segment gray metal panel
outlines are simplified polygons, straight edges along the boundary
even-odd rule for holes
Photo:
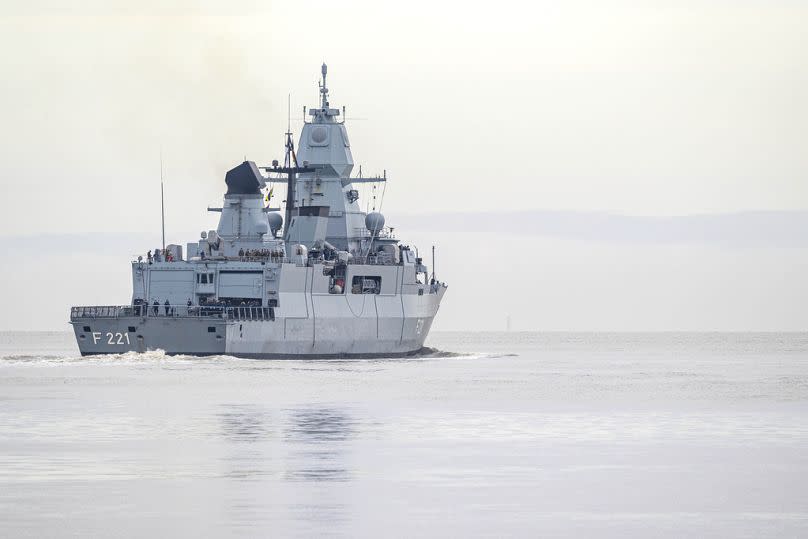
[[[239,272],[223,271],[219,273],[218,297],[223,298],[262,298],[263,272],[259,271],[245,271]]]
[[[148,301],[158,300],[162,304],[167,298],[173,305],[183,304],[194,295],[194,273],[193,269],[183,270],[156,269],[152,268],[149,272],[149,280]]]

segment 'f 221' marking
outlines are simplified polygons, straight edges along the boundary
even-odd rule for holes
[[[93,332],[92,335],[93,340],[93,344],[97,344],[100,341],[102,341],[102,334],[106,339],[106,344],[111,345],[119,345],[130,344],[130,340],[128,332],[123,333],[119,332],[114,333],[110,332],[103,334],[100,332]]]

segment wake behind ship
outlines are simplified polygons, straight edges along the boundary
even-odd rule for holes
[[[274,161],[268,168],[246,161],[225,174],[227,189],[222,207],[208,209],[221,213],[217,229],[202,233],[200,239],[185,246],[171,245],[132,262],[133,295],[130,306],[72,306],[70,319],[82,355],[164,350],[168,354],[209,355],[224,354],[251,358],[352,357],[390,357],[410,355],[421,350],[448,285],[435,278],[414,250],[398,241],[380,212],[362,212],[354,184],[387,181],[387,177],[351,177],[354,164],[344,120],[336,121],[341,112],[329,105],[326,64],[322,65],[321,105],[309,111],[312,120],[304,122],[296,154],[288,132],[285,164]],[[264,204],[271,199],[274,182],[286,183],[285,213]]]

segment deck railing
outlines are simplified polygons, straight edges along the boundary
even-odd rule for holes
[[[174,318],[201,318],[255,321],[275,321],[274,308],[258,306],[202,306],[166,305],[155,305],[98,306],[76,306],[71,308],[70,319],[74,320],[99,318],[112,319],[131,317]]]

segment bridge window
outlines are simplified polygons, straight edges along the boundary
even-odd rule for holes
[[[215,326],[208,326],[207,330],[209,334],[210,333],[215,333],[216,331],[216,330]]]
[[[351,289],[353,294],[379,294],[381,289],[381,276],[354,276],[352,280],[352,287]]]
[[[92,331],[90,326],[83,326],[83,331],[86,332],[90,332]]]

